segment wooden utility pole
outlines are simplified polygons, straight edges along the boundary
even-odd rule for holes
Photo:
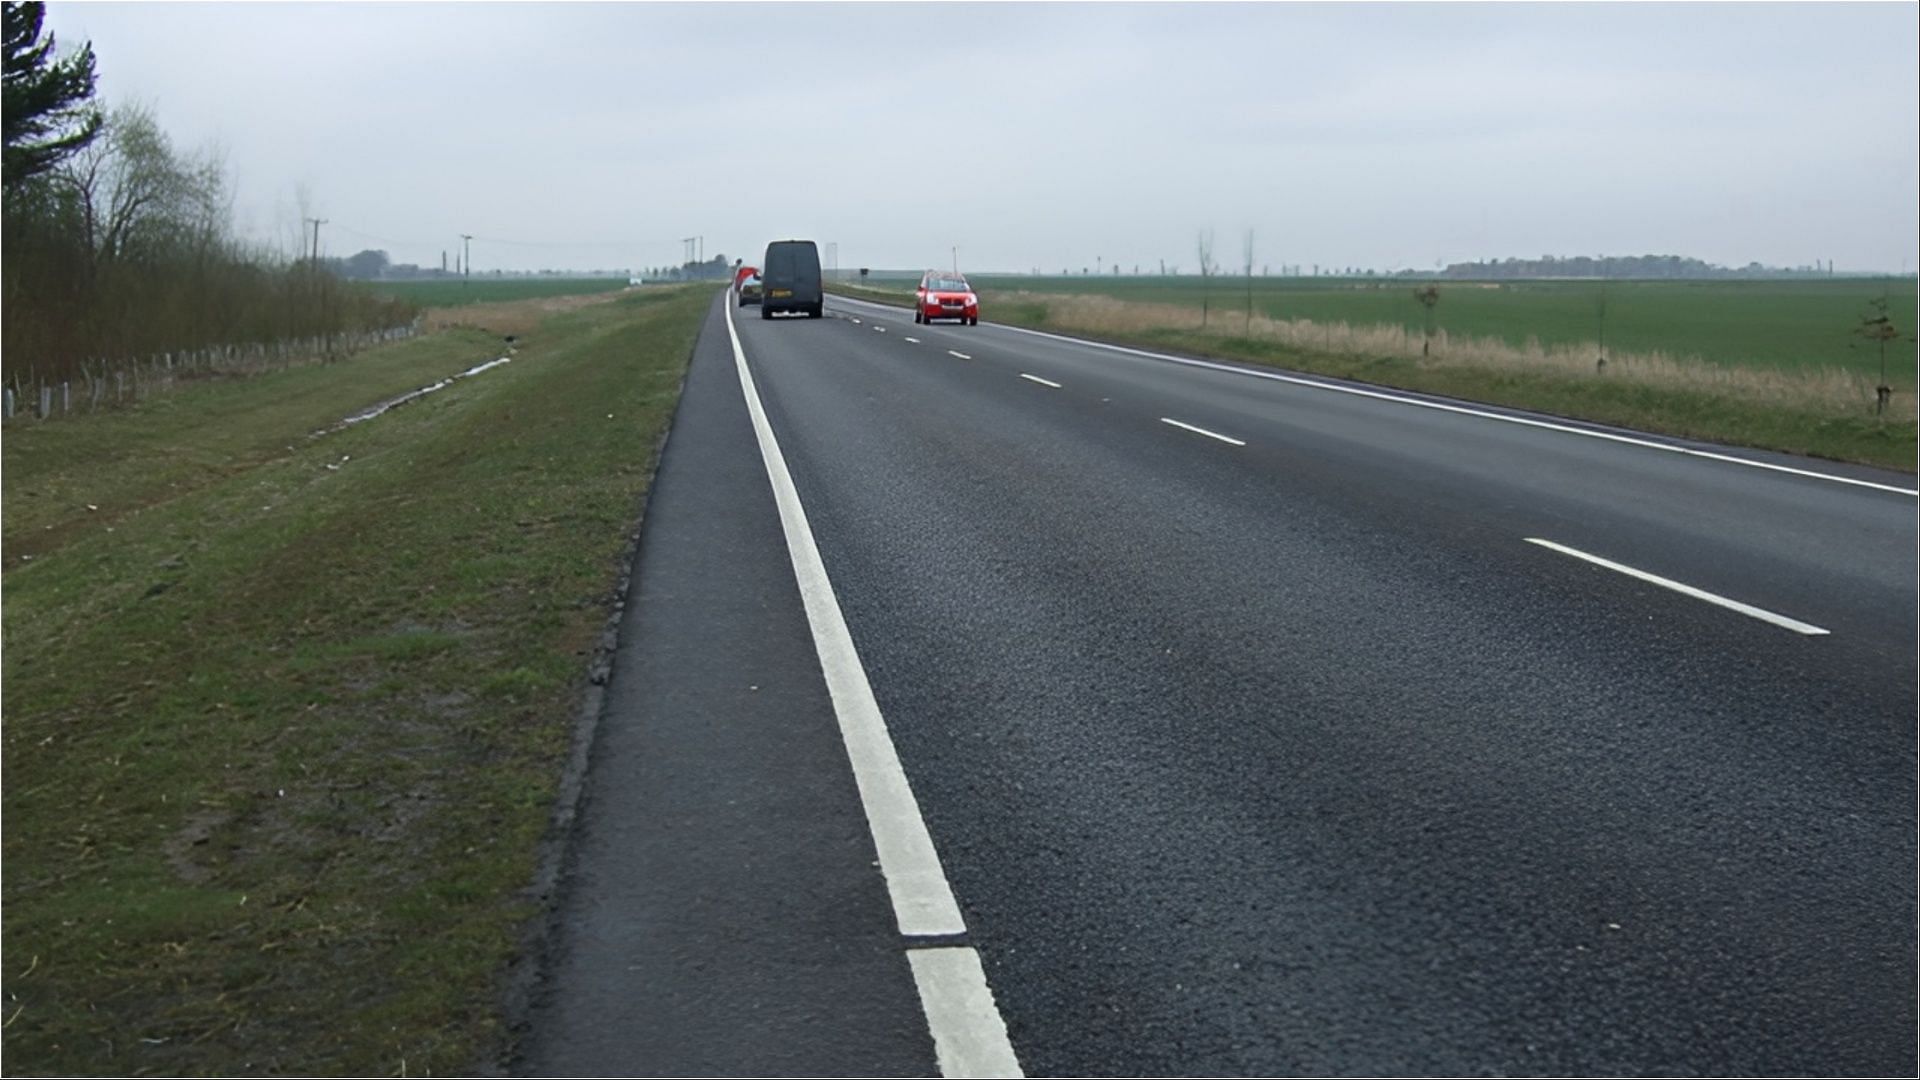
[[[305,220],[313,226],[310,260],[317,271],[318,263],[319,230],[321,225],[327,223],[327,219],[310,218]]]

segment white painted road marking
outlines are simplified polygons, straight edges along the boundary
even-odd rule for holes
[[[1161,422],[1236,446],[1246,446],[1244,441],[1170,418],[1162,417]]]
[[[779,508],[791,556],[832,699],[849,752],[902,933],[914,936],[962,934],[965,928],[849,634],[785,462],[761,406],[736,331],[732,331],[736,359],[747,402]]]
[[[1221,363],[1142,350],[1002,324],[991,324],[995,329],[1056,340],[1077,345],[1329,391],[1587,437],[1803,477],[1862,487],[1907,496],[1920,496],[1920,491],[1871,481],[1749,459],[1610,432],[1596,430],[1361,388],[1341,385],[1275,372],[1254,370]]]
[[[1527,542],[1583,560],[1636,578],[1773,624],[1807,636],[1829,635],[1828,630],[1690,586],[1544,539],[1525,538]]]
[[[950,355],[963,360],[968,360],[972,359],[971,356],[952,350],[948,350],[949,355]]]
[[[1010,1047],[1003,1020],[994,1003],[978,955],[973,948],[945,947],[910,950],[907,957],[934,1035],[937,1060],[944,1077],[1020,1077],[1024,1074]]]
[[[966,933],[966,927],[869,684],[783,456],[762,405],[729,306],[722,306],[744,398],[772,487],[806,614],[900,931],[904,937],[951,937]],[[909,950],[909,958],[943,1075],[1023,1075],[974,949],[969,946]],[[939,954],[927,960],[915,959],[919,953]]]
[[[876,332],[886,332],[885,326],[875,325],[871,328]]]
[[[903,339],[907,342],[916,344],[921,343],[919,339],[910,336]]]
[[[1061,388],[1062,384],[1040,377],[1025,373],[1021,373],[1021,378],[1053,388]]]

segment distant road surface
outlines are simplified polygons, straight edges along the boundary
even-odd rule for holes
[[[1322,380],[1285,380],[991,326],[915,326],[907,312],[831,297],[825,320],[735,320],[740,348],[965,930],[939,942],[901,933],[879,872],[736,371],[723,308],[707,324],[655,494],[637,589],[654,579],[682,620],[733,622],[678,663],[646,659],[693,623],[627,634],[596,761],[548,999],[528,1044],[527,1070],[931,1072],[938,1062],[906,957],[934,944],[977,953],[1011,1049],[1028,1074],[1913,1073],[1915,1069],[1916,504],[1913,477],[1681,442]],[[791,688],[769,731],[719,747],[741,693],[664,708],[659,698],[735,680],[744,664]],[[784,908],[752,896],[781,879],[749,852],[717,871],[708,856],[745,835],[794,860]],[[648,572],[679,546],[757,582]],[[685,798],[781,805],[699,825]],[[713,507],[657,539],[676,484]],[[767,922],[781,964],[757,963],[733,941]],[[725,1007],[757,993],[812,1004],[787,1024],[778,1005]],[[680,1031],[641,1046],[605,1031]],[[624,808],[610,792],[638,790],[652,803]]]

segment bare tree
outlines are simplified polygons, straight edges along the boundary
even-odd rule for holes
[[[69,199],[96,274],[161,246],[212,244],[222,232],[231,206],[223,165],[212,152],[186,157],[177,154],[147,108],[122,105],[111,110],[100,137],[58,166],[54,175]]]
[[[1868,312],[1863,315],[1855,332],[1860,336],[1878,345],[1880,364],[1879,383],[1876,388],[1876,414],[1882,414],[1890,400],[1891,388],[1887,380],[1886,348],[1889,342],[1897,339],[1901,334],[1889,316],[1889,296],[1885,292],[1881,297],[1868,300]]]
[[[1212,275],[1212,254],[1214,237],[1211,228],[1197,232],[1196,248],[1203,280],[1203,316],[1202,329],[1206,329],[1210,305],[1210,279]]]
[[[1429,356],[1431,341],[1435,331],[1435,310],[1441,293],[1435,284],[1414,290],[1414,295],[1424,308],[1424,331],[1422,357]]]

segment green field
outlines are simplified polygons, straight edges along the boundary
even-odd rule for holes
[[[524,332],[512,360],[366,422],[316,435],[357,411],[502,355],[497,326],[436,332],[330,363],[204,383],[124,410],[8,426],[4,446],[4,956],[4,1053],[9,1075],[454,1075],[500,1068],[503,977],[539,904],[530,891],[589,668],[697,330],[712,305],[710,287],[661,287],[543,318]]]
[[[1878,378],[1879,350],[1856,333],[1870,300],[1885,295],[1901,340],[1888,348],[1890,384],[1910,388],[1915,384],[1916,289],[1911,278],[1786,281],[1440,282],[1435,321],[1450,334],[1499,339],[1520,347],[1530,336],[1546,346],[1598,342],[1603,298],[1605,342],[1609,351],[1694,356],[1721,364],[1784,367],[1831,365]],[[1272,318],[1403,326],[1410,334],[1421,334],[1425,312],[1413,294],[1420,281],[1255,278],[1252,282],[1254,311]],[[1199,277],[983,276],[972,279],[989,299],[996,293],[1099,294],[1130,301],[1177,304],[1198,310],[1209,287]],[[1247,279],[1221,276],[1211,282],[1211,306],[1228,318],[1246,311]]]
[[[628,287],[628,280],[623,278],[530,278],[435,279],[363,283],[366,289],[424,307],[445,307],[526,299],[593,294],[617,291]]]

